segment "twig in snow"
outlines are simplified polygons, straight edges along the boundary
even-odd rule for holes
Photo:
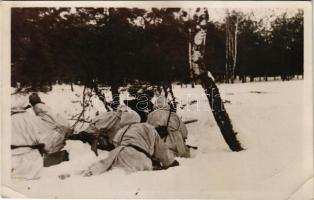
[[[71,130],[72,128],[72,133],[73,133],[77,125],[80,121],[82,118],[82,116],[84,120],[84,115],[86,107],[85,100],[86,95],[85,94],[86,89],[86,85],[84,85],[83,93],[82,102],[82,108],[83,106],[82,110],[78,116],[76,122],[72,125]]]

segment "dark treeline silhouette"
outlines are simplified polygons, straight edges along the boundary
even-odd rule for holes
[[[230,17],[238,16],[237,57],[235,71],[235,75],[239,77],[244,83],[248,77],[252,81],[256,77],[263,77],[267,82],[267,77],[272,77],[281,76],[282,80],[288,80],[294,75],[303,75],[303,11],[299,10],[297,14],[289,18],[285,12],[270,23],[270,29],[265,27],[263,19],[257,21],[250,19],[250,16],[246,16],[242,13],[233,11]],[[208,25],[208,30],[207,49],[205,53],[207,65],[218,81],[224,81],[226,60],[226,33],[226,25],[217,23],[209,22]]]
[[[134,80],[141,80],[161,85],[175,80],[186,83],[190,82],[189,46],[190,38],[188,29],[189,23],[181,21],[188,14],[179,8],[167,8],[147,10],[136,8],[18,8],[12,8],[12,85],[16,86],[18,82],[23,86],[29,86],[35,89],[43,85],[51,85],[57,81],[68,83],[105,84],[110,86],[113,94],[118,93],[118,87]],[[237,23],[237,31],[236,35],[237,51],[234,76],[239,76],[244,83],[247,77],[260,77],[281,76],[283,80],[288,80],[292,75],[303,75],[303,11],[299,10],[294,16],[288,18],[287,14],[283,14],[270,22],[270,27],[266,28],[262,20],[258,21],[251,19],[249,15],[234,11],[230,12],[228,23]],[[209,19],[207,25],[207,35],[205,53],[205,63],[216,79],[221,81],[225,81],[226,51],[226,22],[214,22]]]

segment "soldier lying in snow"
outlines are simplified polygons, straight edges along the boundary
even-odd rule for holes
[[[87,129],[77,134],[74,134],[68,137],[68,139],[73,140],[80,140],[84,142],[88,142],[91,146],[92,149],[98,156],[97,149],[107,150],[111,150],[114,148],[113,143],[113,138],[117,132],[121,127],[121,122],[120,124],[121,117],[126,117],[136,112],[124,106],[119,106],[116,111],[112,111],[106,112],[94,118]]]
[[[29,103],[32,105],[34,113],[41,119],[46,127],[51,131],[55,131],[59,133],[60,134],[65,136],[65,139],[68,135],[72,134],[72,131],[69,124],[66,119],[65,119],[58,114],[53,113],[51,109],[44,103],[41,100],[37,93],[32,93],[29,97]],[[68,152],[65,150],[51,154],[45,154],[44,159],[44,166],[47,167],[58,164],[64,161],[68,160]]]
[[[161,137],[167,145],[170,150],[174,156],[185,157],[190,157],[190,152],[188,147],[186,146],[185,141],[187,138],[188,131],[184,123],[176,113],[171,111],[170,107],[166,100],[163,96],[159,96],[155,103],[155,111],[148,114],[147,122],[155,127]]]
[[[129,172],[141,171],[146,170],[153,170],[153,160],[157,160],[161,162],[163,168],[167,168],[172,166],[176,166],[179,164],[174,158],[169,151],[167,147],[161,139],[155,129],[150,125],[146,123],[140,123],[140,117],[135,113],[131,113],[127,115],[122,115],[120,123],[122,128],[117,132],[113,138],[113,143],[116,148],[110,152],[108,157],[95,163],[90,166],[88,170],[83,171],[84,176],[98,175],[107,171],[114,168],[121,168]]]
[[[71,133],[72,132],[70,128],[70,126],[66,119],[65,119],[58,114],[53,113],[49,107],[41,101],[41,100],[37,93],[32,93],[29,97],[29,101],[30,103],[33,107],[33,109],[36,115],[41,118],[41,119],[48,127],[49,128],[55,130],[61,134],[65,134],[67,135]]]
[[[41,170],[44,164],[44,160],[43,156],[47,153],[53,153],[57,152],[65,146],[64,139],[65,135],[57,132],[53,130],[47,128],[39,118],[25,111],[24,107],[17,105],[11,109],[11,123],[12,128],[11,133],[11,152],[12,160],[11,177],[21,179],[36,179],[40,178],[41,174]]]

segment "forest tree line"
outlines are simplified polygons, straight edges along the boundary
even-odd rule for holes
[[[58,81],[68,83],[102,84],[109,85],[115,90],[118,86],[137,80],[158,84],[165,82],[178,81],[184,83],[190,83],[190,60],[189,47],[191,40],[189,28],[194,22],[188,10],[177,8],[153,8],[149,10],[134,8],[12,8],[11,34],[12,58],[11,64],[12,86],[16,86],[17,83],[34,88]],[[292,75],[303,75],[303,11],[299,10],[294,16],[288,16],[286,12],[276,17],[267,28],[263,19],[255,20],[250,14],[246,14],[240,11],[230,10],[224,22],[219,22],[209,19],[206,25],[205,64],[217,81],[226,81],[226,67],[229,62],[233,64],[234,70],[233,77],[238,76],[245,82],[246,78],[280,76],[284,80],[288,80]]]

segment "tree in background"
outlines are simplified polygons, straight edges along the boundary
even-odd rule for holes
[[[245,18],[242,14],[242,19],[239,24],[238,50],[238,68],[236,72],[241,78],[242,82],[246,82],[246,77],[249,76],[253,82],[255,76],[262,76],[264,69],[267,65],[264,60],[265,60],[264,48],[266,47],[264,36],[263,29],[261,29],[262,25],[262,20],[258,21],[252,19],[250,15]]]
[[[195,20],[183,21],[192,13],[188,10],[184,11],[178,8],[153,8],[149,10],[134,8],[14,8],[12,12],[12,84],[19,82],[23,85],[30,85],[34,89],[46,84],[50,84],[56,81],[69,83],[78,82],[84,83],[85,81],[112,86],[115,95],[119,86],[136,79],[151,82],[158,85],[167,84],[174,80],[186,83],[192,81],[189,77],[189,67],[195,56],[189,54],[189,45],[193,40],[191,27]],[[244,83],[249,75],[253,81],[257,77],[280,76],[285,80],[296,74],[301,75],[303,71],[303,13],[301,9],[295,16],[289,17],[284,14],[274,19],[271,23],[270,28],[266,28],[264,20],[255,21],[250,14],[232,11],[225,22],[214,22],[209,19],[207,21],[204,59],[205,68],[211,71],[218,81],[222,81],[227,77],[226,70],[226,62],[230,67],[233,77],[239,75]],[[235,21],[238,26],[236,35]],[[123,78],[121,74],[128,74]]]
[[[43,13],[52,13],[48,7],[44,9],[36,9],[32,10],[26,9],[13,9],[12,14],[12,38],[11,42],[13,50],[12,51],[12,83],[14,84],[18,81],[24,85],[31,85],[32,89],[36,89],[43,84],[50,84],[55,78],[55,73],[51,51],[50,52],[51,47],[47,37],[44,36],[49,33],[51,29],[50,24],[46,20]]]
[[[214,117],[221,132],[225,140],[229,147],[233,151],[239,151],[243,150],[242,146],[236,137],[236,133],[233,129],[232,123],[221,99],[219,90],[212,77],[207,73],[211,73],[207,69],[204,59],[205,57],[207,29],[207,24],[209,16],[207,8],[199,8],[195,10],[195,13],[192,18],[188,18],[188,20],[193,20],[193,23],[189,22],[192,39],[190,41],[192,42],[190,50],[193,51],[189,54],[192,56],[191,67],[191,74],[193,79],[198,79],[202,85],[206,95]]]
[[[303,16],[303,11],[299,10],[295,16],[288,18],[286,13],[283,14],[276,19],[271,23],[272,31],[270,37],[270,43],[273,48],[272,51],[276,56],[277,60],[276,64],[279,66],[279,69],[282,80],[289,80],[292,75],[299,74],[303,74],[303,59],[304,51],[303,53],[304,42],[303,44],[304,39]]]
[[[225,22],[226,41],[225,46],[226,46],[225,71],[225,82],[228,83],[234,83],[235,75],[235,70],[237,62],[238,41],[238,30],[240,14],[234,11],[233,10],[231,15],[229,11],[227,8]]]

